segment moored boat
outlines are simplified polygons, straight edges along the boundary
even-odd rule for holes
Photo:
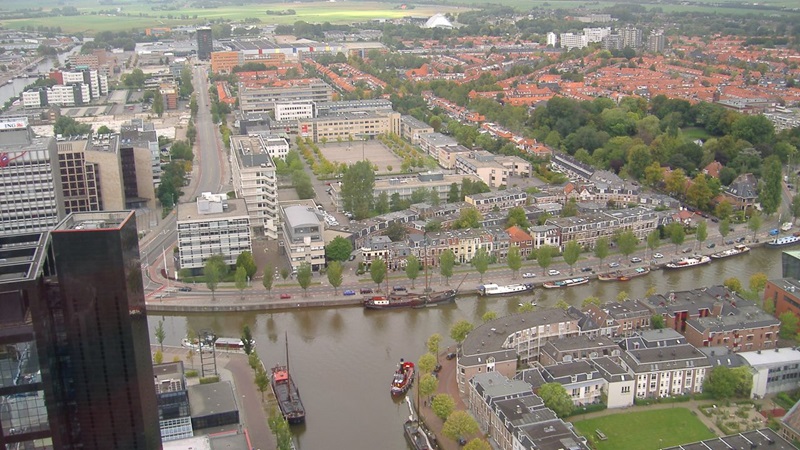
[[[575,278],[557,281],[547,282],[542,285],[545,289],[546,288],[550,289],[555,288],[569,287],[583,284],[588,283],[589,279],[585,277],[579,277]]]
[[[681,258],[680,260],[674,261],[666,264],[664,268],[671,269],[677,269],[686,268],[709,263],[711,262],[711,257],[704,255],[696,255],[689,257]]]
[[[418,420],[407,420],[404,424],[404,433],[407,441],[413,450],[430,450],[435,448],[429,439],[428,434]]]
[[[275,396],[282,414],[289,424],[298,424],[304,422],[305,418],[305,410],[298,389],[290,375],[288,359],[288,336],[287,334],[286,349],[286,356],[287,360],[286,365],[277,365],[272,368],[270,382],[272,390]]]
[[[403,294],[393,294],[386,296],[373,296],[365,297],[363,304],[364,308],[369,309],[376,309],[417,308],[436,305],[455,301],[457,290],[450,289],[429,294],[417,294],[413,293]]]
[[[606,273],[598,275],[598,280],[603,281],[617,281],[621,274],[617,270],[617,272]]]
[[[715,254],[709,255],[714,259],[720,259],[745,253],[750,251],[750,248],[744,245],[740,244],[734,247],[734,248],[714,253]]]
[[[405,394],[413,384],[415,372],[415,367],[413,362],[405,361],[401,359],[400,365],[393,375],[390,392],[393,395],[397,396]]]
[[[800,237],[792,235],[793,236],[788,236],[772,240],[766,243],[766,246],[771,247],[780,247],[794,245],[800,242]]]
[[[478,294],[482,296],[517,294],[533,290],[535,286],[531,283],[514,284],[501,286],[494,283],[489,283],[478,286]]]

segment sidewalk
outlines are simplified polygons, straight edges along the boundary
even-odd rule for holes
[[[455,410],[467,410],[467,407],[459,391],[456,379],[456,359],[448,360],[444,357],[450,350],[446,349],[439,354],[439,363],[443,366],[438,375],[439,385],[435,395],[445,393],[450,395],[455,401]],[[439,448],[445,450],[458,450],[460,447],[457,442],[445,437],[442,433],[443,421],[435,415],[430,405],[430,401],[426,399],[420,399],[421,405],[418,406],[418,410],[421,417],[427,428],[436,435]],[[416,405],[417,392],[415,388],[412,393],[415,395],[414,402]],[[480,437],[476,436],[464,437],[469,440],[469,438]],[[416,383],[416,388],[418,389],[420,383]]]

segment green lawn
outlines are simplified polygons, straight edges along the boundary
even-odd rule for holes
[[[696,127],[689,127],[681,129],[682,134],[687,138],[693,140],[698,139],[702,139],[703,141],[707,140],[710,136],[708,132],[702,128]]]
[[[580,433],[588,438],[595,438],[597,450],[653,450],[666,447],[689,443],[711,438],[715,436],[703,423],[686,408],[672,408],[631,413],[623,413],[592,419],[574,422],[575,427]],[[597,441],[595,431],[599,430],[609,438],[604,441]]]

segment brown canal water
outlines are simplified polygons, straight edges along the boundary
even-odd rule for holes
[[[401,426],[409,414],[404,402],[393,400],[389,391],[392,375],[401,358],[416,360],[426,351],[425,342],[432,333],[443,335],[442,351],[455,345],[448,335],[451,324],[463,319],[478,324],[486,311],[495,311],[499,317],[513,313],[521,301],[530,301],[531,296],[519,297],[481,298],[476,296],[460,296],[455,304],[436,308],[386,311],[366,311],[359,307],[328,309],[304,309],[284,312],[199,314],[184,316],[150,315],[151,342],[155,343],[154,329],[162,318],[167,335],[164,344],[179,345],[187,330],[212,330],[221,337],[239,337],[244,324],[249,325],[255,338],[258,353],[267,368],[284,361],[284,332],[288,332],[291,374],[298,385],[307,413],[306,425],[293,429],[300,450],[342,449],[407,449]],[[752,273],[763,272],[771,279],[781,277],[781,250],[758,248],[748,254],[714,261],[709,265],[673,271],[658,271],[624,282],[595,282],[564,289],[536,289],[532,297],[540,307],[552,306],[560,299],[578,307],[585,297],[596,296],[605,301],[613,301],[622,290],[634,298],[641,298],[652,285],[659,292],[677,291],[723,283],[726,278],[738,277],[745,287]]]

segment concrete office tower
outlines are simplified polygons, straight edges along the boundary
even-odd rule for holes
[[[0,235],[51,230],[65,215],[58,172],[58,158],[55,140],[51,138],[35,137],[29,127],[27,118],[2,118],[0,122]]]
[[[231,136],[231,164],[233,184],[236,197],[245,200],[253,235],[264,235],[272,239],[278,239],[278,226],[279,222],[276,167],[269,152],[267,143],[261,135],[252,136]]]
[[[631,27],[626,27],[620,31],[623,41],[623,47],[629,47],[635,49],[642,47],[642,30],[637,28]]]
[[[0,236],[0,306],[3,312],[0,322],[0,343],[5,357],[0,360],[0,394],[3,403],[1,444],[5,448],[36,448],[96,450],[155,450],[161,448],[157,407],[134,213],[129,212],[71,214],[50,232]]]
[[[197,55],[198,59],[203,60],[209,60],[213,49],[213,39],[212,32],[211,28],[205,27],[201,28],[198,28],[196,32],[197,38]]]
[[[657,53],[663,51],[665,47],[665,37],[662,30],[655,30],[648,36],[647,43],[647,50],[651,52]]]

